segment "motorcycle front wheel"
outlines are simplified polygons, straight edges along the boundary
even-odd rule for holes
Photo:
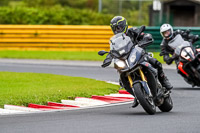
[[[137,83],[133,85],[134,92],[136,97],[138,100],[140,104],[143,108],[148,114],[152,115],[156,113],[156,107],[153,100],[153,97],[149,97],[149,96],[145,91],[143,87],[142,87],[140,83]]]

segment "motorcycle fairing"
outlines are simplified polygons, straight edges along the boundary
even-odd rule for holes
[[[141,58],[143,49],[139,47],[136,46],[135,49],[134,47],[130,54],[128,58],[128,62],[130,62],[130,63],[129,66],[130,64],[130,68],[131,70],[134,66],[135,67],[136,64],[140,59]]]
[[[126,55],[128,55],[128,54],[131,50],[131,49],[134,45],[130,38],[130,37],[127,36],[123,33],[119,33],[115,35],[110,39],[110,50],[113,55],[117,58],[121,58]],[[126,59],[126,57],[122,58],[125,59]]]
[[[199,48],[195,50],[198,52],[200,52],[200,48]]]
[[[156,69],[148,62],[144,61],[140,63],[142,66],[146,67],[151,70],[151,73],[152,71],[154,75],[157,75],[157,69]]]
[[[143,49],[137,46],[135,47],[134,47],[129,55],[128,60],[128,66],[130,66],[125,68],[125,69],[120,70],[120,72],[125,72],[131,70],[135,67],[137,66],[138,62],[140,62],[143,52]]]
[[[178,66],[178,69],[184,74],[188,77],[189,76],[188,73],[183,70],[183,63],[181,61]]]
[[[187,41],[183,41],[185,40],[180,36],[182,35],[179,34],[177,35],[170,41],[169,41],[168,45],[173,49],[174,49],[174,51],[176,55],[180,55],[180,53],[183,47],[191,46],[189,45],[191,44]]]
[[[195,57],[193,49],[189,46],[185,47],[184,47],[181,49],[180,56],[182,58],[185,60],[190,61],[192,61]]]
[[[188,77],[191,81],[192,79],[193,85],[193,86],[198,85],[196,86],[200,86],[199,78],[200,76],[198,76],[200,71],[200,66],[199,68],[200,60],[200,53],[196,54],[198,55],[194,55],[196,56],[195,59],[192,60],[192,61],[185,63],[184,62],[183,69],[184,70],[188,73]]]

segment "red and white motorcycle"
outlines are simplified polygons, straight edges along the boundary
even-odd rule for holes
[[[190,84],[194,87],[195,86],[200,86],[200,49],[195,49],[189,41],[185,41],[180,34],[178,34],[170,41],[169,41],[168,45],[172,48],[174,49],[174,53],[173,58],[176,59],[177,63],[177,67],[178,71],[179,74],[184,77],[185,81]]]

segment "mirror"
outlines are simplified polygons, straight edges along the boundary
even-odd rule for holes
[[[148,54],[150,57],[154,57],[154,54],[152,52],[148,52]]]
[[[145,26],[141,26],[140,31],[141,32],[145,31],[146,27]]]
[[[145,26],[141,26],[139,29],[139,33],[138,31],[137,36],[135,40],[136,40],[136,43],[138,43],[138,38],[141,34],[144,30],[145,32],[146,27]]]
[[[98,55],[102,56],[107,53],[109,52],[102,50],[98,52]]]

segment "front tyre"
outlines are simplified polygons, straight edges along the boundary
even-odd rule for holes
[[[157,107],[163,112],[167,112],[171,111],[173,107],[173,103],[171,98],[169,94],[169,97],[165,98],[164,103],[160,106]]]
[[[133,85],[134,92],[136,97],[139,101],[140,104],[143,108],[148,114],[152,115],[156,113],[156,107],[155,105],[152,97],[149,97],[149,96],[142,87],[140,83],[137,83]]]

